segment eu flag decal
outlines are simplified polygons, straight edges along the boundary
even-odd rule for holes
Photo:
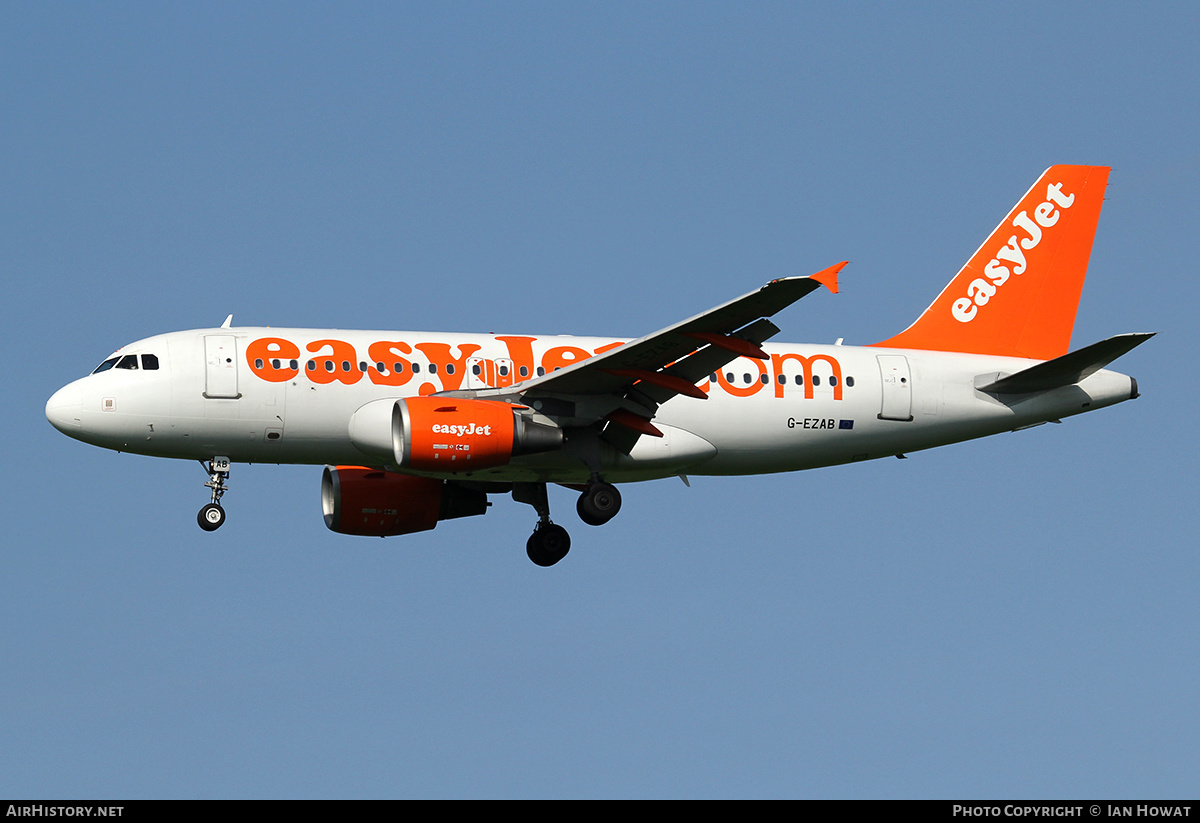
[[[853,428],[854,421],[851,419],[841,419],[839,422],[839,429],[844,430],[848,430]]]

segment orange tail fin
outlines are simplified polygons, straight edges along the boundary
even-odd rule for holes
[[[1045,172],[925,312],[908,329],[875,346],[962,352],[1048,360],[1067,353],[1110,168],[1106,167],[1057,165]]]

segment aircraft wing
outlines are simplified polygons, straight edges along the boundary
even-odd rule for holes
[[[679,394],[706,400],[706,396],[695,384],[737,357],[746,356],[767,359],[759,345],[780,330],[768,318],[823,285],[837,293],[837,273],[848,263],[844,261],[808,277],[779,278],[754,291],[678,323],[546,375],[508,387],[475,392],[476,397],[519,398],[524,404],[539,398],[581,401],[592,412],[565,416],[605,418],[644,434],[659,434],[649,422],[660,404]]]

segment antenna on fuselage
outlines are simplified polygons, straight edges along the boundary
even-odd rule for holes
[[[221,325],[220,328],[230,328],[232,323],[233,315],[234,314],[230,314]]]

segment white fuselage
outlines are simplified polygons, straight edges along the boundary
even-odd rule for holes
[[[390,456],[370,444],[387,439],[380,420],[363,409],[375,401],[516,384],[625,343],[607,338],[254,328],[220,328],[171,333],[143,339],[118,351],[114,365],[66,385],[47,403],[47,417],[63,433],[98,446],[154,456],[203,460],[219,455],[244,463],[352,464],[395,469]],[[945,352],[864,347],[776,344],[763,347],[771,359],[737,358],[700,385],[708,400],[678,395],[661,406],[653,421],[664,437],[642,436],[628,456],[609,448],[603,455],[603,474],[612,483],[684,474],[729,475],[790,471],[878,458],[1017,429],[1110,405],[1137,395],[1130,377],[1102,369],[1076,384],[1034,394],[999,397],[976,390],[979,376],[1018,373],[1037,361]],[[514,458],[510,464],[471,473],[477,480],[583,483],[589,478],[589,467],[565,450]],[[133,354],[138,368],[118,367]]]

